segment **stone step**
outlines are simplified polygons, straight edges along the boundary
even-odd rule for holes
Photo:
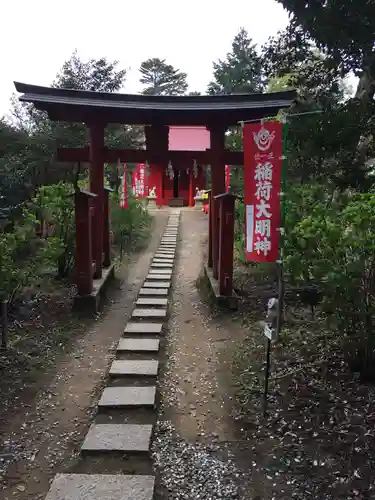
[[[167,238],[163,238],[161,239],[161,243],[172,243],[172,244],[176,243],[177,239],[178,238],[174,238],[171,237]]]
[[[160,280],[171,279],[172,277],[172,276],[171,272],[167,273],[163,273],[159,274],[154,273],[148,274],[146,279],[151,281],[153,280],[157,281]]]
[[[172,269],[173,267],[173,263],[169,263],[155,262],[154,261],[151,263],[151,267],[156,268],[168,268]]]
[[[139,306],[160,306],[167,307],[168,303],[168,299],[166,298],[160,298],[154,297],[156,298],[141,297],[136,301],[136,305]]]
[[[86,452],[108,452],[112,451],[125,452],[148,452],[149,450],[152,429],[152,425],[124,424],[92,424],[85,438],[81,451]]]
[[[155,480],[154,476],[141,475],[103,474],[57,474],[52,483],[49,491],[45,500],[153,500]]]
[[[143,285],[143,288],[161,288],[165,289],[170,287],[171,285],[171,281],[162,281],[158,282],[150,281],[145,281]]]
[[[105,407],[111,407],[118,408],[140,406],[154,406],[155,403],[156,387],[151,386],[141,387],[136,386],[126,387],[117,386],[115,387],[109,387],[105,388],[99,401],[98,406],[102,408]]]
[[[174,258],[176,253],[176,251],[173,247],[173,249],[167,249],[161,248],[163,249],[158,249],[155,254],[155,257],[160,258],[158,257],[163,257]]]
[[[139,292],[139,296],[167,296],[169,292],[168,288],[159,288],[149,287],[147,288],[141,288]]]
[[[154,275],[159,274],[170,275],[170,277],[172,276],[173,268],[167,267],[168,268],[163,267],[163,268],[156,267],[156,268],[153,267],[149,269],[149,275]],[[164,278],[167,279],[171,279],[169,278]]]
[[[158,274],[172,274],[172,269],[167,269],[151,268],[149,271],[149,275]]]
[[[158,352],[159,348],[159,343],[160,343],[159,339],[155,338],[124,338],[119,341],[117,348],[117,352]]]
[[[129,322],[126,326],[124,332],[126,334],[130,334],[134,333],[141,334],[145,333],[146,334],[160,334],[162,330],[163,324],[161,323],[156,323],[136,322]]]
[[[157,360],[132,360],[114,360],[110,368],[109,375],[112,376],[156,376],[158,372],[158,368],[159,364]]]
[[[139,308],[135,308],[132,313],[132,317],[135,318],[166,318],[167,316],[167,310],[165,309],[140,308]]]

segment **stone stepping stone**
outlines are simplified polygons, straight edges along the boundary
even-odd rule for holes
[[[166,263],[160,262],[154,262],[154,260],[151,264],[151,267],[154,268],[171,269],[173,269],[173,263],[169,263],[165,262]]]
[[[139,294],[141,296],[167,296],[169,292],[168,288],[141,288]]]
[[[158,282],[150,281],[145,281],[143,285],[143,288],[153,288],[168,289],[171,285],[171,281],[162,281]]]
[[[150,274],[147,276],[147,280],[156,281],[168,279],[170,279],[172,278],[172,274],[170,273],[166,274]]]
[[[163,324],[161,323],[152,323],[140,322],[142,323],[136,322],[129,322],[126,326],[124,332],[126,334],[130,333],[144,334],[142,333],[151,334],[160,334],[162,330]]]
[[[156,388],[155,386],[139,387],[123,387],[109,387],[105,388],[99,401],[98,406],[101,407],[112,407],[119,408],[137,406],[154,406],[155,402]]]
[[[124,424],[92,424],[86,436],[83,444],[81,450],[86,451],[108,452],[112,451],[129,452],[145,452],[149,451],[150,442],[152,430],[152,425]],[[133,496],[129,498],[135,498]]]
[[[168,303],[168,299],[166,298],[159,298],[155,297],[153,298],[141,297],[136,301],[136,305],[138,306],[142,306],[146,305],[151,306],[162,306],[167,307]]]
[[[160,269],[156,268],[156,269],[151,268],[148,273],[147,279],[153,279],[152,277],[154,276],[158,276],[163,275],[165,280],[171,279],[172,275],[172,269]],[[158,278],[153,278],[156,279],[160,279]]]
[[[132,313],[132,317],[137,318],[165,318],[167,317],[167,313],[166,309],[137,308],[135,309],[134,309]]]
[[[117,348],[117,352],[127,352],[125,351],[134,352],[157,352],[159,349],[159,345],[160,341],[156,338],[124,338],[119,341]]]
[[[153,476],[139,475],[126,475],[118,474],[114,475],[106,474],[57,474],[52,483],[49,491],[45,500],[140,500],[152,500],[154,492],[155,479]]]
[[[110,376],[156,376],[158,371],[158,366],[159,364],[157,360],[113,360],[109,373]]]

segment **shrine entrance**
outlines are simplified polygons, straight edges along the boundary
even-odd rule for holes
[[[230,151],[225,148],[225,133],[229,126],[237,126],[240,122],[260,120],[265,117],[277,115],[280,109],[289,107],[296,97],[295,91],[242,95],[190,96],[156,96],[93,92],[36,86],[15,82],[16,91],[23,94],[20,101],[31,103],[38,109],[46,112],[51,120],[86,123],[89,133],[89,145],[84,148],[60,148],[57,152],[57,159],[63,162],[86,162],[90,164],[90,190],[76,193],[76,240],[77,244],[76,273],[78,296],[84,299],[95,297],[106,278],[113,270],[111,263],[108,191],[104,185],[104,163],[148,163],[155,176],[150,182],[150,186],[156,190],[156,204],[163,205],[168,184],[172,194],[188,200],[189,206],[193,206],[195,189],[200,175],[205,176],[204,166],[211,165],[211,184],[209,210],[209,240],[207,272],[214,290],[219,297],[232,297],[234,217],[234,196],[225,192],[225,165],[243,166],[243,151]],[[109,149],[104,144],[105,126],[114,123],[144,126],[146,149]],[[210,142],[208,148],[179,147],[169,148],[170,130],[185,128],[199,128],[204,131]],[[168,166],[180,173],[176,180],[168,178]]]

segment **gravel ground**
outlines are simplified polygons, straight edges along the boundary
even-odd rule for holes
[[[239,499],[239,492],[237,482],[241,474],[231,459],[223,460],[215,455],[219,446],[211,445],[206,446],[202,443],[191,443],[179,436],[171,422],[161,420],[156,427],[156,437],[153,444],[153,458],[159,470],[162,485],[168,493],[168,498],[176,500],[194,500]]]
[[[206,243],[208,218],[199,212],[183,211],[180,230],[180,237],[170,311],[169,330],[167,334],[162,373],[160,381],[161,403],[159,422],[156,428],[153,452],[158,480],[157,499],[216,499],[247,498],[240,493],[244,475],[235,462],[234,452],[236,447],[233,424],[230,414],[233,399],[231,395],[229,366],[231,357],[231,346],[235,346],[236,338],[228,327],[228,321],[202,301],[197,285],[202,274],[203,264],[203,255]],[[225,351],[230,355],[222,356]]]

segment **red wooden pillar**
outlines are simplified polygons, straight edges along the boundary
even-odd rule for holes
[[[75,195],[75,214],[76,236],[76,282],[78,289],[78,295],[82,296],[91,294],[93,287],[93,268],[91,236],[92,236],[92,229],[91,224],[93,207],[93,203],[97,197],[95,194],[85,191],[77,191]]]
[[[213,277],[218,280],[219,238],[219,209],[218,202],[215,197],[220,194],[225,193],[225,163],[224,159],[225,137],[225,127],[221,124],[210,127],[211,137],[211,150],[212,154],[211,167],[211,205],[210,209],[212,212],[211,219],[212,235],[212,261]]]
[[[192,167],[189,167],[189,188],[188,205],[189,207],[193,207],[194,206],[193,189],[193,171]]]
[[[220,214],[219,221],[219,252],[218,267],[219,289],[220,295],[227,296],[232,296],[233,278],[233,252],[234,242],[235,196],[229,193],[223,193],[223,194],[216,196],[216,201],[219,205],[219,210]]]
[[[145,126],[146,148],[151,157],[155,155],[165,156],[166,161],[159,161],[155,166],[159,172],[159,186],[157,186],[157,204],[161,206],[164,195],[164,182],[165,169],[167,168],[168,164],[167,158],[169,146],[169,127],[164,125],[157,124],[153,124],[150,126]]]
[[[103,251],[104,255],[103,264],[104,267],[109,267],[111,264],[111,250],[110,227],[110,193],[114,191],[108,187],[104,187],[104,196],[103,219]]]
[[[97,195],[94,203],[93,226],[92,236],[93,242],[93,259],[95,263],[95,278],[102,278],[103,250],[103,243],[104,187],[104,163],[103,159],[104,139],[104,125],[100,123],[94,123],[89,125],[89,131],[90,143],[89,147],[90,163],[90,191]]]
[[[208,199],[209,207],[209,235],[208,242],[209,246],[208,251],[208,267],[212,268],[213,263],[212,254],[212,207],[211,198],[212,194],[211,190],[205,190],[209,197]]]

